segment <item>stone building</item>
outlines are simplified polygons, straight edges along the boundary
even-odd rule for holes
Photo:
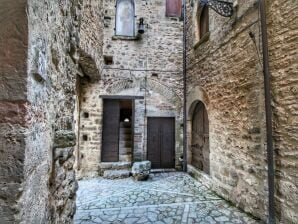
[[[228,18],[222,17],[209,7],[200,4],[194,0],[186,0],[186,15],[182,15],[182,0],[75,0],[69,1],[45,0],[2,0],[0,7],[0,223],[71,223],[75,212],[75,193],[77,189],[77,179],[95,177],[103,174],[106,169],[128,169],[133,161],[151,160],[154,168],[175,168],[180,170],[185,140],[187,154],[188,172],[199,178],[214,191],[240,208],[265,221],[268,215],[267,208],[268,193],[266,148],[267,142],[265,121],[261,31],[258,4],[259,0],[233,0],[233,16]],[[267,0],[266,5],[271,79],[275,158],[275,212],[279,223],[298,223],[297,129],[298,121],[297,115],[298,101],[297,81],[298,6],[297,0]],[[186,90],[183,84],[183,34],[186,35]],[[183,128],[187,126],[187,139],[183,139]],[[183,18],[187,20],[184,34],[183,32]],[[186,123],[184,123],[184,109],[186,109]],[[182,107],[186,99],[186,108]]]
[[[257,0],[239,0],[233,2],[234,12],[231,18],[224,18],[208,7],[203,7],[196,1],[189,1],[187,5],[187,116],[188,138],[188,155],[189,171],[197,175],[207,179],[215,192],[250,213],[265,220],[267,210],[268,186],[267,182],[266,137],[264,95],[264,83],[263,76],[260,19]],[[297,1],[272,0],[267,2],[268,35],[269,49],[269,62],[272,80],[272,102],[274,129],[274,140],[276,156],[276,213],[281,223],[294,223],[298,221],[297,210],[298,205],[297,152],[297,87],[297,46],[297,29],[298,25],[297,14],[298,6]]]
[[[182,29],[183,22],[181,18],[181,4],[176,10],[176,14],[168,14],[170,9],[166,9],[166,2],[158,0],[146,1],[133,1],[129,0],[117,1],[102,0],[104,1],[92,1],[85,5],[82,17],[82,27],[81,31],[82,41],[81,45],[86,45],[92,37],[102,37],[103,41],[99,44],[98,40],[92,42],[92,46],[84,52],[94,58],[94,66],[100,78],[93,77],[93,69],[84,71],[85,78],[81,80],[81,91],[79,99],[79,111],[78,127],[79,131],[78,154],[78,177],[96,176],[103,173],[106,168],[130,166],[131,162],[145,160],[149,158],[155,168],[177,168],[181,166],[179,159],[182,155],[183,147],[182,143],[183,125],[183,95],[182,50],[183,44],[182,40],[183,34]],[[144,32],[142,35],[139,25],[143,20]],[[153,139],[160,139],[155,145],[151,144]],[[128,23],[121,23],[123,16]],[[99,7],[103,9],[96,12]],[[85,21],[88,26],[84,26]]]

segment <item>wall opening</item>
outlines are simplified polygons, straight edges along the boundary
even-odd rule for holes
[[[135,9],[134,0],[118,0],[116,6],[116,27],[115,32],[116,30],[116,35],[125,36],[134,36],[135,34]]]
[[[209,123],[207,111],[204,104],[200,101],[199,100],[196,104],[192,117],[192,121],[191,126],[192,130],[191,149],[192,156],[191,165],[192,165],[198,169],[203,171],[208,174],[210,174],[210,163],[209,158],[210,154],[209,143]]]
[[[102,154],[101,158],[102,162],[132,162],[133,140],[133,104],[132,100],[105,99],[103,109],[104,109],[103,116],[103,133],[102,137],[103,142],[102,147]]]

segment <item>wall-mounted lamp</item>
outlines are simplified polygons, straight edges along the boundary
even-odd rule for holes
[[[139,34],[144,34],[145,31],[144,18],[140,18],[139,20],[138,31]]]
[[[207,5],[209,7],[219,14],[220,15],[226,17],[231,17],[233,14],[233,3],[231,2],[220,0],[198,0],[200,5],[203,6]],[[193,7],[193,1],[195,0],[192,0],[191,6],[192,5]]]

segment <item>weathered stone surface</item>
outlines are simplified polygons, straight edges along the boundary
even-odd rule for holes
[[[1,17],[0,22],[0,63],[0,101],[5,100],[15,101],[26,100],[27,60],[28,34],[28,21],[26,13],[27,0],[18,0],[14,1],[4,0],[1,3],[0,13]]]
[[[26,116],[23,116],[24,105],[10,107],[13,113],[17,107],[20,117],[26,118],[26,137],[22,147],[25,158],[23,165],[24,177],[21,188],[22,192],[17,209],[19,213],[15,215],[20,223],[71,223],[75,210],[75,203],[76,181],[73,168],[74,164],[73,148],[75,140],[73,121],[74,107],[74,97],[76,89],[76,77],[78,73],[78,59],[77,55],[79,19],[79,1],[60,2],[54,1],[42,1],[28,0],[24,12],[28,17],[28,46],[26,54],[28,56],[26,72],[26,112]]]
[[[212,10],[209,10],[209,37],[203,41],[198,38],[199,26],[198,20],[199,6],[187,4],[187,76],[188,144],[188,162],[191,163],[191,136],[192,108],[199,99],[206,105],[209,121],[210,161],[210,176],[212,188],[223,197],[230,200],[238,206],[256,216],[266,220],[268,195],[266,163],[266,136],[264,102],[264,85],[262,68],[258,58],[262,58],[260,25],[258,19],[258,0],[239,0],[234,1],[237,7],[232,18],[223,18]],[[297,32],[298,22],[293,12],[297,12],[297,3],[291,0],[275,0],[266,2],[268,23],[269,60],[271,76],[272,102],[274,129],[274,138],[276,162],[276,209],[277,219],[282,223],[294,223],[298,221],[297,200],[291,196],[297,194],[298,184],[297,176],[293,172],[297,167],[297,127],[297,112],[297,91],[295,86],[297,82],[297,49],[293,46],[297,45]],[[249,31],[255,35],[255,44],[249,35]]]
[[[0,4],[0,219],[2,224],[8,224],[17,222],[15,218],[19,211],[17,204],[21,194],[21,184],[24,178],[25,145],[27,120],[26,121],[27,109],[27,60],[28,38],[28,22],[26,12],[27,0],[18,0],[14,1],[4,0]]]
[[[76,142],[76,136],[74,132],[73,131],[69,131],[61,130],[55,133],[54,142],[54,147],[57,148],[64,148],[68,147],[75,146]]]
[[[289,0],[273,0],[267,2],[267,9],[269,52],[269,60],[271,76],[271,83],[273,102],[272,107],[273,111],[275,156],[276,162],[276,187],[277,191],[276,196],[277,215],[281,223],[298,223],[298,178],[297,174],[298,168],[298,112],[298,90],[297,86],[298,78],[298,63],[297,59],[298,55],[297,51],[298,39],[298,22],[297,15],[298,11],[297,2]]]
[[[151,166],[151,162],[149,161],[144,161],[140,162],[134,162],[132,168],[132,172],[131,170],[132,175],[135,179],[139,181],[146,180],[147,180],[150,174]]]
[[[130,176],[130,171],[126,169],[122,169],[118,170],[105,170],[103,174],[103,177],[108,179],[112,179],[127,178]]]
[[[79,140],[79,164],[78,177],[84,177],[101,169],[97,166],[101,161],[103,101],[100,95],[124,95],[143,96],[147,98],[135,100],[135,120],[133,152],[126,155],[120,155],[119,161],[139,161],[146,160],[147,150],[146,136],[147,124],[146,116],[175,117],[175,133],[176,139],[175,146],[176,164],[177,169],[181,166],[178,160],[182,153],[182,133],[183,129],[181,125],[183,119],[182,108],[183,101],[182,48],[182,27],[183,23],[180,18],[170,18],[165,16],[165,1],[154,0],[149,2],[135,1],[136,6],[136,24],[141,16],[148,26],[143,36],[136,38],[115,38],[115,1],[104,0],[100,1],[89,0],[84,2],[84,11],[82,15],[81,41],[80,46],[86,53],[92,57],[100,73],[101,78],[98,82],[92,79],[94,72],[85,72],[91,79],[85,78],[81,80],[80,106],[81,110],[78,120],[80,133]],[[113,58],[113,64],[103,64],[104,60],[103,56]],[[89,112],[89,117],[84,117],[85,112]],[[84,135],[89,137],[87,141],[83,139]]]

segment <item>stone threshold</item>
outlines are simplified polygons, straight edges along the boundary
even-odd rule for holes
[[[171,169],[151,169],[151,173],[160,173],[173,172],[177,172],[177,170],[173,168]]]

